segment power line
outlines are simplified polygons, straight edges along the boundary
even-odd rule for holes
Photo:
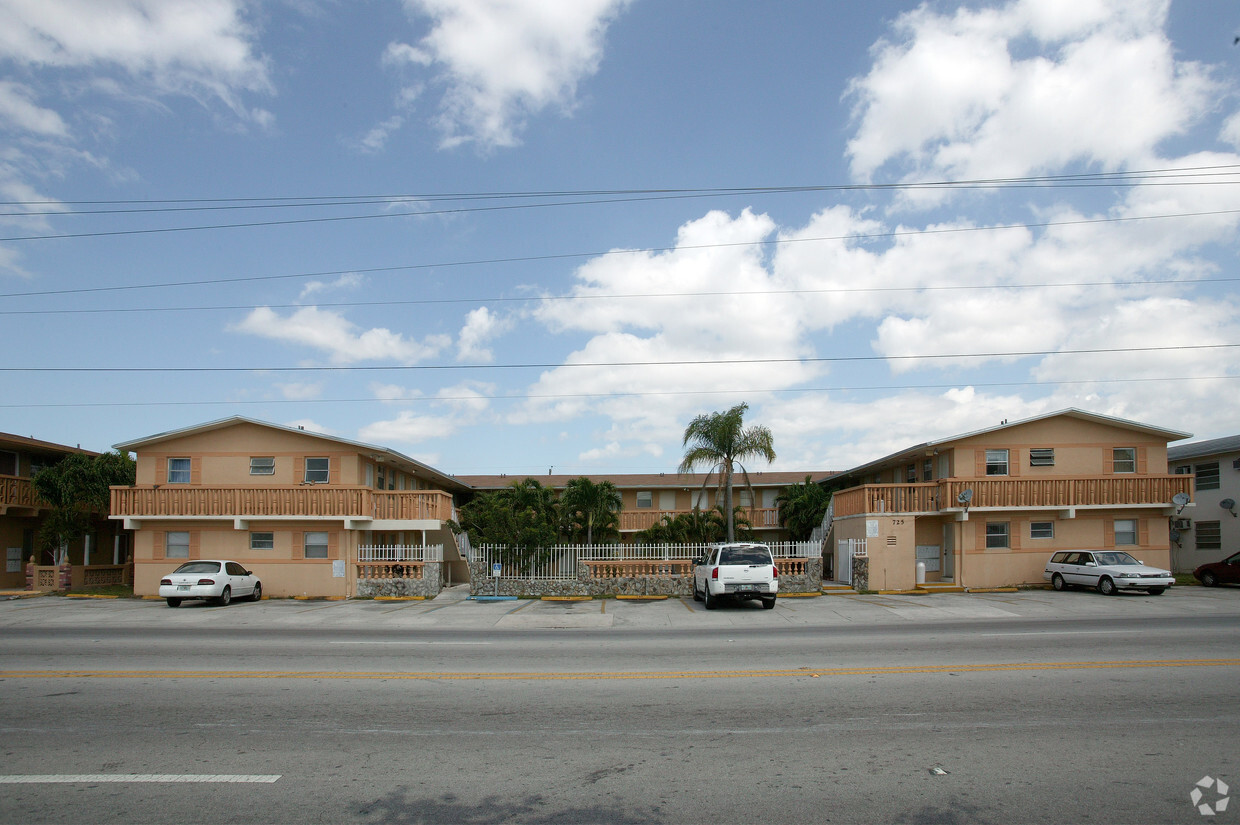
[[[1037,356],[1191,351],[1240,348],[1240,344],[1217,344],[1083,349],[940,354],[841,356],[788,358],[719,359],[715,360],[695,359],[664,361],[641,361],[489,364],[423,365],[278,366],[224,367],[0,367],[0,372],[18,373],[179,373],[298,372],[455,371],[580,368],[656,367],[677,366],[730,366],[755,364],[824,363],[992,358],[1013,358]]]
[[[431,210],[246,222],[5,237],[0,242],[107,237],[365,220],[399,217],[422,216],[654,201],[732,196],[837,191],[898,190],[981,188],[1004,188],[1016,186],[1080,185],[1084,182],[1102,181],[1093,185],[1150,185],[1142,182],[1142,176],[1156,175],[1164,183],[1167,176],[1190,171],[1240,168],[1235,166],[1189,167],[1132,173],[1106,173],[1020,178],[982,179],[956,182],[948,181],[812,186],[663,190],[591,190],[544,193],[502,193],[448,196],[393,196],[387,200],[319,199],[306,199],[302,204],[272,203],[268,206],[362,205],[379,202],[387,204],[442,199],[559,197],[568,200]],[[56,210],[45,213],[17,212],[13,216],[29,216],[33,214],[74,214]],[[150,210],[157,212],[170,212],[190,208],[177,206]],[[263,204],[247,202],[231,208],[261,208]],[[6,205],[54,204],[58,202],[18,202]],[[1200,185],[1203,181],[1186,181],[1175,185]],[[193,209],[225,208],[204,206]]]
[[[32,315],[226,311],[259,309],[346,308],[385,306],[522,303],[535,302],[567,302],[583,300],[600,300],[756,296],[955,291],[1022,290],[1065,288],[1141,286],[1171,286],[1201,284],[1218,284],[1240,282],[1238,278],[1198,278],[1001,284],[908,286],[902,287],[838,287],[809,289],[687,292],[633,293],[528,296],[520,297],[487,296],[462,298],[300,303],[282,303],[154,307],[133,307],[27,310],[0,310],[0,315]]]
[[[1239,380],[1240,375],[1217,375],[1213,376],[1188,376],[1111,379],[1091,379],[1011,382],[965,382],[961,383],[816,387],[793,388],[642,391],[603,393],[514,394],[492,395],[476,393],[451,396],[371,397],[363,398],[317,399],[217,400],[187,401],[32,403],[0,404],[0,409],[209,406],[255,406],[279,404],[429,403],[433,402],[487,400],[510,401],[575,399],[600,399],[646,397],[727,395],[747,394],[752,395],[841,392],[885,392],[895,390],[934,390],[957,389],[963,386],[975,388],[992,388],[1046,386],[1063,386],[1229,380]]]
[[[1240,209],[1186,213],[1083,219],[972,227],[938,227],[933,229],[880,232],[806,238],[779,238],[754,241],[691,245],[524,256],[337,270],[279,275],[251,276],[158,283],[5,293],[0,293],[0,297],[10,298],[92,293],[287,280],[388,272],[589,258],[623,254],[645,254],[705,249],[728,248],[848,240],[859,241],[958,233],[1043,228],[1240,214]]]

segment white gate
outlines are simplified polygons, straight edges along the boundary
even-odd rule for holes
[[[840,539],[837,543],[837,559],[836,580],[844,584],[852,584],[853,578],[853,557],[866,555],[866,539]]]

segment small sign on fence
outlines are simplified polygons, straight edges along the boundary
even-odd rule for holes
[[[502,569],[502,563],[496,562],[491,565],[491,577],[500,577]]]

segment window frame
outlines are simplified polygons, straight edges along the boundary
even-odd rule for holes
[[[328,531],[308,531],[303,534],[303,558],[310,560],[327,559],[330,557],[330,537]],[[312,543],[310,538],[322,536],[322,543],[316,541]],[[313,546],[315,549],[315,554],[311,555],[310,551]],[[318,550],[321,546],[321,556]]]
[[[251,476],[260,475],[262,476],[275,474],[275,456],[251,456],[249,473]],[[270,461],[269,469],[263,469],[264,465],[255,463],[255,462]]]
[[[648,490],[636,491],[635,496],[635,509],[654,509],[653,491]]]
[[[1113,524],[1113,534],[1115,547],[1126,546],[1138,546],[1139,540],[1139,521],[1136,519],[1114,519]],[[1125,523],[1132,524],[1131,530],[1121,530],[1120,525]],[[1128,536],[1126,535],[1131,534],[1132,541],[1121,541],[1121,535]]]
[[[998,549],[1011,549],[1011,527],[1010,522],[1005,521],[1003,522],[986,522],[985,550]],[[992,543],[992,539],[996,541],[1002,539],[1003,544]]]
[[[1137,449],[1134,447],[1118,447],[1112,449],[1112,473],[1117,474],[1135,474],[1137,471]],[[1121,463],[1125,465],[1130,465],[1132,469],[1120,469]],[[1120,453],[1127,453],[1129,457],[1120,459]]]
[[[987,449],[984,451],[985,463],[985,473],[987,477],[992,476],[1006,476],[1010,475],[1010,451],[1006,449]],[[997,459],[999,454],[1002,454],[1002,460]],[[997,470],[1001,465],[1002,471]],[[992,467],[996,468],[992,472]],[[995,456],[992,460],[992,455]]]
[[[192,459],[188,457],[170,457],[166,459],[166,476],[165,481],[169,484],[188,484],[192,483]],[[174,471],[173,462],[184,462],[183,470],[180,466]],[[183,474],[183,480],[180,478]]]
[[[1051,448],[1031,448],[1029,451],[1029,462],[1031,467],[1055,466],[1055,450],[1052,446]]]
[[[1222,550],[1221,521],[1194,521],[1194,541],[1196,550]],[[1208,534],[1207,540],[1203,541],[1203,532]]]
[[[1221,489],[1221,462],[1216,461],[1193,465],[1194,487],[1196,491]],[[1207,471],[1205,475],[1201,474],[1203,469]]]
[[[274,550],[274,531],[250,531],[250,551]],[[258,539],[262,536],[270,537],[266,539]]]
[[[164,557],[167,559],[190,559],[190,552],[191,536],[189,531],[166,531],[165,536]],[[184,536],[184,543],[178,541],[174,544],[174,537]],[[178,548],[178,552],[173,552],[173,548]],[[183,547],[183,553],[179,550]]]
[[[309,484],[325,484],[330,483],[330,457],[316,456],[305,458],[304,483]],[[323,466],[321,470],[317,468],[312,469],[311,462],[323,462]]]
[[[1029,521],[1029,538],[1032,540],[1041,540],[1054,539],[1054,521]],[[1041,533],[1035,528],[1040,525],[1045,525]]]

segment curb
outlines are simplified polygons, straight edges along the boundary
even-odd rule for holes
[[[777,598],[813,598],[820,597],[824,593],[808,591],[810,592],[781,592],[777,593]]]
[[[592,601],[594,597],[588,596],[541,596],[539,600],[546,601],[570,601],[574,602],[581,601]]]
[[[618,595],[614,597],[619,600],[632,600],[649,601],[666,600],[670,597],[666,595]]]
[[[402,597],[386,596],[376,596],[371,600],[376,601],[421,601],[426,599],[426,596],[406,596]]]
[[[63,598],[74,599],[115,599],[119,597],[115,595],[77,594],[79,593],[66,593]]]
[[[345,601],[347,597],[341,596],[325,597],[303,596],[294,596],[293,599],[303,601]]]

